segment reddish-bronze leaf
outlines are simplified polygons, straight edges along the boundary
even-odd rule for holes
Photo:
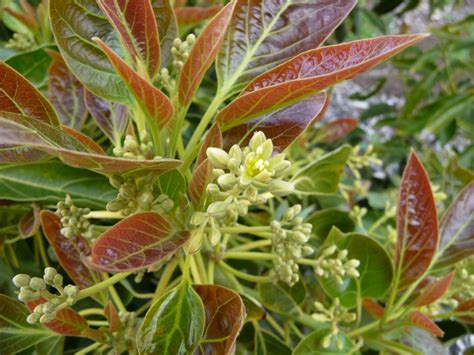
[[[4,63],[0,63],[0,111],[16,113],[45,122],[54,126],[60,127],[60,122],[54,109],[48,100],[30,83],[20,74]]]
[[[158,71],[160,66],[160,47],[158,30],[154,12],[149,0],[97,0],[97,3],[116,30],[123,45],[127,50],[133,64],[137,58],[144,64],[151,79],[153,79]]]
[[[52,57],[53,61],[48,71],[48,87],[49,99],[56,110],[63,125],[77,129],[81,128],[87,116],[87,112],[84,102],[84,93],[83,86],[77,78],[72,73],[67,66],[60,54],[56,51],[48,50],[48,54]]]
[[[470,182],[459,194],[446,212],[440,223],[440,249],[446,248],[440,261],[441,265],[450,265],[471,255],[474,254],[474,182]]]
[[[224,133],[225,150],[236,144],[247,145],[252,136],[254,131],[261,131],[265,133],[266,137],[272,139],[275,152],[281,152],[294,141],[295,141],[306,128],[320,119],[328,102],[326,93],[319,93],[298,102],[290,106],[254,119],[248,122],[239,125],[225,132]]]
[[[155,15],[158,29],[161,48],[161,66],[166,67],[170,64],[171,54],[171,49],[175,38],[179,37],[175,14],[170,0],[151,0],[151,4]]]
[[[175,11],[178,24],[182,26],[193,26],[198,24],[212,17],[219,12],[223,5],[215,5],[210,7],[185,7],[177,8]]]
[[[358,125],[358,120],[353,118],[338,118],[329,122],[322,127],[321,127],[316,136],[316,140],[328,144],[330,144],[336,141],[345,137],[355,129]]]
[[[86,89],[85,89],[84,95],[86,107],[94,119],[97,125],[106,136],[115,144],[119,143],[126,129],[128,120],[127,113],[127,108],[123,105],[105,100],[102,99],[96,96]]]
[[[90,254],[90,248],[86,239],[81,236],[76,236],[72,238],[65,238],[60,231],[62,227],[60,217],[49,211],[45,210],[41,212],[40,217],[43,232],[54,251],[62,267],[65,271],[78,287],[83,288],[91,287],[102,279],[99,274],[89,268],[83,261],[86,256]]]
[[[239,295],[230,289],[215,285],[193,285],[194,289],[202,300],[205,309],[206,321],[204,336],[196,354],[210,354],[221,355],[232,354],[235,352],[236,340],[245,320],[246,314],[245,307]]]
[[[448,290],[454,278],[455,274],[456,273],[452,272],[438,280],[431,283],[427,286],[422,289],[420,296],[413,302],[416,306],[420,307],[431,304],[442,297]]]
[[[79,141],[93,152],[103,155],[105,154],[103,148],[90,138],[87,136],[76,130],[69,127],[63,126],[63,130],[65,133]]]
[[[7,13],[28,27],[32,30],[35,30],[37,26],[37,22],[34,15],[30,14],[27,14],[16,11],[14,9],[7,7],[3,7],[1,10]]]
[[[203,201],[203,197],[206,196],[206,188],[212,177],[212,165],[208,159],[205,159],[200,165],[196,167],[189,185],[188,189],[188,193],[192,203],[195,207],[199,207]]]
[[[340,81],[352,78],[357,74],[366,70],[386,60],[406,48],[426,37],[425,35],[403,35],[399,36],[387,36],[362,40],[324,47],[305,52],[269,71],[259,76],[247,86],[239,97],[227,106],[218,114],[217,119],[225,125],[221,128],[225,131],[228,126],[234,126],[268,112],[281,108],[334,84]]]
[[[398,237],[395,261],[396,269],[399,273],[400,279],[399,287],[403,288],[416,281],[427,269],[430,265],[433,257],[437,250],[438,244],[438,224],[436,207],[428,175],[421,162],[415,153],[411,152],[401,180],[399,199],[397,209],[397,231]]]
[[[200,148],[196,161],[195,166],[199,166],[207,157],[206,152],[207,148],[211,147],[222,148],[223,142],[222,133],[218,124],[214,124],[210,130],[208,131]]]
[[[187,231],[178,231],[163,217],[157,213],[151,212],[146,212],[133,215],[122,220],[103,234],[93,243],[90,261],[91,265],[98,270],[110,272],[133,271],[149,266],[173,254],[187,241],[189,234]]]
[[[109,330],[110,332],[114,332],[120,330],[122,325],[121,326],[121,321],[118,313],[115,307],[112,302],[109,301],[106,305],[104,309],[104,315],[106,318],[109,324]]]
[[[164,127],[173,116],[174,109],[171,102],[159,89],[155,87],[148,81],[137,73],[120,58],[114,51],[98,38],[94,38],[95,41],[104,52],[133,95],[140,107],[147,116],[152,125],[156,124],[161,127]]]
[[[18,227],[19,227],[19,233],[22,238],[27,238],[32,236],[36,234],[39,229],[40,224],[40,220],[39,216],[40,212],[40,206],[36,203],[32,203],[32,209],[20,219]]]
[[[457,312],[465,312],[470,314],[472,315],[468,315],[460,316],[458,318],[463,321],[467,323],[474,324],[474,298],[464,301],[458,305],[458,307],[454,310]]]
[[[414,311],[414,312],[410,314],[409,319],[411,323],[417,327],[425,330],[438,337],[443,337],[444,335],[444,331],[437,326],[435,322],[432,321],[429,317],[418,311]]]
[[[375,301],[370,299],[363,299],[362,304],[364,309],[371,315],[375,318],[382,318],[384,314],[384,308],[379,304]]]
[[[197,39],[191,50],[188,58],[185,62],[180,74],[178,86],[179,88],[179,101],[185,108],[189,105],[205,74],[213,62],[220,48],[236,2],[230,2],[210,20]]]

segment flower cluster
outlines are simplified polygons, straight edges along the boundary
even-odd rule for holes
[[[172,65],[176,72],[179,72],[183,66],[185,61],[189,56],[190,51],[192,47],[196,41],[196,36],[192,33],[187,36],[185,41],[183,41],[179,38],[176,38],[173,43],[171,50],[172,57]]]
[[[14,33],[12,37],[5,45],[6,48],[17,49],[15,50],[23,51],[32,49],[35,45],[35,40],[33,36],[31,34],[18,32],[19,33]]]
[[[31,314],[28,316],[27,321],[32,324],[37,322],[46,323],[54,320],[57,312],[76,303],[79,295],[79,288],[74,285],[67,285],[63,288],[63,278],[53,267],[47,267],[44,271],[44,278],[34,277],[24,274],[18,274],[13,278],[13,282],[16,287],[21,288],[17,298],[23,302],[33,301],[40,298],[46,299],[47,301],[36,306]],[[48,291],[47,286],[57,290],[59,294],[53,294]]]
[[[62,228],[61,229],[61,234],[67,238],[73,238],[78,236],[82,236],[89,239],[92,239],[97,236],[93,229],[93,226],[85,216],[90,213],[90,208],[79,208],[74,205],[70,196],[66,195],[65,201],[58,201],[56,213],[61,219]]]
[[[359,171],[365,167],[374,166],[379,166],[383,164],[383,163],[377,156],[372,145],[369,145],[365,151],[360,155],[360,146],[358,145],[352,148],[352,150],[347,162],[349,168],[357,180],[361,180],[361,175]]]
[[[125,216],[138,212],[145,211],[154,211],[160,213],[165,213],[172,209],[174,205],[173,201],[165,194],[161,194],[155,198],[154,191],[155,176],[149,175],[143,178],[136,178],[130,177],[124,178],[115,174],[109,180],[112,186],[119,190],[117,197],[108,203],[106,209],[111,212],[120,212]]]
[[[339,284],[343,284],[343,279],[347,274],[347,276],[356,278],[360,276],[359,271],[358,273],[357,268],[360,264],[360,261],[356,259],[347,260],[348,253],[347,249],[339,250],[336,245],[332,245],[324,249],[323,249],[313,265],[316,275],[326,278],[334,277]]]
[[[337,335],[339,332],[338,323],[342,322],[347,323],[352,322],[356,320],[356,314],[348,311],[343,307],[342,307],[338,298],[335,298],[332,304],[328,310],[323,304],[319,302],[315,302],[314,305],[317,311],[317,312],[312,314],[313,319],[318,322],[326,323],[330,322],[331,326],[329,334],[323,337],[321,344],[323,348],[329,348],[332,342],[334,341],[337,348],[342,350],[343,346],[344,345],[342,341]]]
[[[296,261],[300,258],[312,254],[315,250],[306,244],[310,237],[312,228],[311,224],[303,222],[301,217],[297,217],[301,210],[301,205],[296,205],[287,209],[281,221],[272,221],[271,226],[273,235],[272,240],[272,247],[273,253],[277,256],[274,260],[274,268],[270,274],[271,278],[275,281],[281,281],[291,286],[299,281],[299,267]]]
[[[127,135],[125,138],[123,147],[115,147],[113,150],[114,155],[118,157],[135,160],[149,160],[159,158],[158,156],[154,156],[154,150],[153,143],[151,140],[150,134],[145,130],[140,132],[140,143],[133,135]]]

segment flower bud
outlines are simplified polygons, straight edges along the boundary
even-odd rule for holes
[[[227,213],[227,209],[229,205],[230,204],[226,201],[217,201],[210,204],[207,209],[207,212],[212,215],[216,217],[222,217]]]
[[[294,189],[294,185],[288,182],[281,180],[275,180],[271,182],[269,186],[269,190],[273,195],[278,196],[284,196],[289,194],[293,192],[295,188]]]
[[[25,274],[17,274],[12,280],[13,284],[17,287],[25,287],[29,285],[31,279],[29,275]]]
[[[22,302],[26,302],[34,300],[38,298],[40,296],[35,293],[29,290],[23,290],[19,293],[18,297],[18,301],[19,300]]]
[[[320,322],[328,322],[329,320],[327,316],[323,314],[317,313],[313,314],[311,316],[315,321]]]
[[[263,132],[259,131],[260,132],[255,132],[253,136],[249,142],[249,146],[252,151],[256,151],[258,147],[262,145],[266,140],[265,134]]]
[[[79,289],[77,286],[73,285],[67,285],[64,289],[64,294],[69,297],[73,299],[75,299],[79,294]]]
[[[328,256],[332,255],[336,251],[337,247],[336,245],[331,245],[331,246],[323,250],[322,255],[324,256]]]
[[[45,289],[46,289],[46,285],[43,279],[36,277],[32,277],[29,283],[29,285],[33,290],[37,291],[41,291]]]
[[[211,196],[216,196],[221,192],[218,186],[218,185],[211,183],[209,184],[208,184],[206,188],[206,192]]]
[[[229,160],[229,155],[223,150],[218,148],[210,147],[209,149],[208,147],[206,152],[209,159],[217,168],[226,168]]]
[[[236,185],[238,181],[235,175],[228,173],[230,174],[225,174],[218,177],[217,181],[220,187],[226,190],[228,190],[232,189]]]
[[[26,320],[29,324],[34,324],[38,322],[41,316],[41,314],[33,313],[29,315],[28,316]]]
[[[55,319],[55,315],[53,314],[43,314],[40,318],[39,320],[41,324],[49,323]]]
[[[44,271],[44,275],[43,277],[44,281],[48,284],[52,283],[54,277],[57,273],[56,269],[55,269],[51,267],[46,267]]]
[[[56,287],[62,287],[63,282],[63,278],[61,274],[56,274],[53,279],[53,285]]]

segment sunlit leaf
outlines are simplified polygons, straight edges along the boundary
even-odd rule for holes
[[[295,348],[292,353],[292,355],[311,355],[348,354],[353,353],[354,345],[348,336],[347,336],[341,331],[331,337],[330,343],[328,347],[323,347],[322,341],[325,336],[329,335],[331,331],[328,325],[323,324],[321,328],[311,333],[301,340],[301,341]],[[342,347],[338,346],[338,343],[342,344]]]
[[[182,106],[187,107],[191,102],[195,93],[201,82],[206,72],[213,62],[220,48],[236,2],[230,2],[218,13],[209,22],[200,34],[192,48],[186,61],[180,73],[178,84],[179,100]]]
[[[161,48],[161,66],[166,67],[170,64],[171,54],[171,49],[175,38],[179,37],[174,10],[170,0],[151,0],[151,4],[154,12],[157,24]]]
[[[128,271],[137,270],[151,265],[174,253],[187,241],[189,234],[185,231],[178,231],[163,217],[157,213],[151,212],[145,212],[136,214],[122,220],[100,236],[93,244],[90,261],[91,265],[98,270],[113,272]]]
[[[128,52],[129,58],[133,63],[137,57],[144,64],[150,78],[154,78],[158,71],[160,66],[160,47],[158,30],[154,12],[149,0],[97,0],[97,3],[103,12],[117,31],[120,39],[124,47]]]
[[[23,215],[19,222],[18,226],[21,238],[26,238],[30,237],[34,235],[38,232],[40,224],[39,214],[40,212],[40,206],[36,203],[32,203],[32,208],[27,214]]]
[[[356,128],[358,124],[358,120],[353,118],[338,118],[329,122],[319,129],[315,138],[315,140],[328,144],[330,144],[345,137],[350,133]]]
[[[436,325],[437,324],[433,321],[426,315],[418,311],[415,311],[409,315],[409,319],[411,323],[417,327],[418,327],[425,330],[438,337],[443,337],[444,335],[444,331]]]
[[[222,133],[218,124],[214,124],[208,131],[200,148],[198,155],[196,159],[195,166],[198,167],[207,157],[207,148],[212,147],[218,148],[222,148],[223,142]]]
[[[224,355],[234,353],[237,337],[243,325],[245,318],[245,308],[241,298],[238,294],[231,290],[217,285],[193,285],[194,289],[201,299],[203,303],[205,311],[206,321],[205,329],[198,353],[201,354],[220,354]]]
[[[219,12],[222,7],[221,5],[216,5],[209,7],[198,7],[194,6],[190,7],[182,7],[175,10],[177,21],[180,26],[194,26],[212,17]]]
[[[411,152],[401,180],[399,199],[397,209],[397,248],[395,260],[395,270],[399,273],[400,281],[398,287],[405,287],[418,279],[430,265],[438,246],[438,224],[436,207],[431,187],[429,178],[421,162],[415,153]]]
[[[169,354],[173,353],[182,354],[192,354],[197,347],[203,335],[205,328],[205,311],[201,300],[191,286],[186,283],[182,283],[165,294],[152,305],[146,314],[137,335],[137,345],[140,354]]]
[[[432,303],[441,298],[448,290],[454,278],[455,274],[456,273],[452,272],[447,275],[436,281],[432,282],[425,287],[420,291],[420,296],[413,302],[417,307],[421,307]]]

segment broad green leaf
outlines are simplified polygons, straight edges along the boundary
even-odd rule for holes
[[[247,145],[253,134],[253,132],[260,131],[264,132],[267,138],[272,139],[274,147],[274,151],[278,152],[282,151],[298,138],[305,129],[319,120],[323,115],[328,103],[328,99],[326,93],[320,93],[304,99],[288,107],[286,107],[275,112],[269,113],[232,128],[224,133],[225,148],[228,149],[234,144],[240,144],[243,146]]]
[[[337,227],[341,231],[345,233],[354,232],[355,224],[352,218],[350,217],[349,212],[343,211],[336,209],[328,208],[330,209],[324,209],[320,211],[315,212],[307,218],[307,222],[313,226],[312,233],[323,240],[326,238],[333,227]]]
[[[56,337],[49,338],[42,342],[36,345],[35,349],[37,354],[46,355],[51,355],[64,354],[64,349],[65,337],[63,336],[54,336]]]
[[[207,157],[207,149],[210,147],[221,148],[222,150],[223,144],[223,140],[222,133],[218,124],[214,124],[208,131],[201,146],[198,154],[196,159],[195,166],[198,167]]]
[[[402,288],[407,286],[417,280],[429,267],[438,247],[438,224],[436,207],[428,175],[417,155],[412,151],[410,155],[401,180],[399,199],[397,209],[397,232],[398,236],[396,249],[395,264],[395,270],[399,275],[400,281],[398,287]]]
[[[268,331],[259,329],[255,329],[255,355],[290,355],[292,352],[290,348],[282,341],[274,335]]]
[[[169,99],[159,89],[155,87],[146,79],[141,76],[129,66],[109,47],[101,40],[95,37],[94,40],[104,52],[134,97],[140,107],[147,117],[150,124],[164,127],[172,117],[174,110],[173,105]]]
[[[359,234],[352,233],[344,235],[337,228],[333,228],[322,246],[337,245],[338,249],[348,251],[347,260],[356,259],[360,261],[360,266],[356,269],[360,272],[360,277],[356,279],[348,277],[343,278],[343,283],[339,284],[334,278],[318,278],[318,281],[326,293],[332,298],[338,297],[344,306],[351,308],[356,305],[358,297],[363,298],[382,298],[391,285],[393,274],[392,261],[386,250],[376,241],[370,237]]]
[[[48,124],[59,127],[60,125],[57,115],[54,109],[47,99],[29,82],[21,75],[16,71],[4,63],[0,63],[0,110],[6,112],[21,114]]]
[[[204,333],[205,327],[205,313],[203,304],[200,298],[188,283],[181,283],[179,286],[169,291],[154,303],[147,312],[137,334],[137,343],[139,354],[192,354],[196,349]]]
[[[474,102],[474,93],[463,93],[455,96],[451,98],[430,116],[426,128],[436,134],[440,133],[444,130],[455,120],[462,116],[465,112],[469,113],[473,106]]]
[[[343,80],[352,78],[357,74],[366,70],[386,60],[406,48],[426,37],[426,35],[412,35],[388,36],[356,41],[324,47],[305,52],[254,79],[243,91],[238,98],[221,110],[217,116],[217,120],[223,124],[223,129],[237,125],[253,118],[289,105]]]
[[[157,73],[160,67],[160,47],[158,30],[154,12],[149,0],[97,0],[97,3],[116,30],[123,46],[127,51],[130,59],[133,64],[138,58],[147,70],[149,77],[153,79]]]
[[[206,319],[205,331],[197,352],[199,354],[231,354],[235,352],[236,341],[244,322],[246,313],[244,304],[240,296],[232,290],[216,285],[193,285],[194,289],[203,302]]]
[[[56,110],[63,125],[80,130],[87,116],[87,112],[84,101],[84,90],[82,85],[76,77],[71,73],[63,59],[59,53],[54,51],[47,51],[53,60],[48,72],[48,85],[49,99]]]
[[[187,240],[189,236],[189,232],[177,230],[168,220],[157,213],[151,212],[143,212],[131,216],[122,220],[104,233],[92,243],[90,262],[93,267],[98,270],[112,272],[131,271],[141,269],[151,265],[176,252]]]
[[[358,120],[353,118],[338,118],[331,121],[319,129],[316,135],[315,140],[322,143],[330,144],[345,137],[355,129],[358,125]]]
[[[463,189],[450,206],[446,212],[440,223],[439,231],[440,239],[440,250],[445,250],[439,262],[442,266],[450,265],[467,257],[474,254],[474,182],[472,182]]]
[[[219,53],[216,66],[218,75],[219,84],[223,92],[235,92],[241,89],[246,83],[264,72],[304,51],[318,47],[342,21],[352,9],[356,2],[355,0],[338,0],[327,3],[316,0],[306,0],[299,2],[292,0],[281,0],[277,1],[263,0],[254,0],[250,1],[238,0],[222,47]]]
[[[179,101],[182,106],[188,107],[206,72],[214,61],[224,39],[225,32],[230,20],[236,3],[233,1],[228,4],[211,19],[197,39],[191,50],[187,59],[180,73],[178,84]]]
[[[52,60],[50,56],[46,53],[45,48],[49,47],[43,47],[30,51],[21,53],[9,58],[9,59],[4,62],[22,75],[31,83],[40,89],[47,83],[47,72]]]
[[[51,26],[58,46],[64,59],[75,76],[91,91],[98,96],[114,101],[127,102],[127,91],[105,55],[91,39],[95,37],[106,39],[106,43],[118,49],[119,44],[112,27],[102,13],[96,4],[96,0],[50,0],[49,7]]]
[[[292,180],[298,192],[309,194],[333,194],[337,192],[339,181],[345,165],[351,151],[351,146],[345,145],[321,157],[309,165],[305,167],[296,173]]]
[[[51,338],[56,338],[55,334],[39,325],[29,324],[26,320],[29,314],[29,312],[25,306],[14,299],[0,293],[0,348],[2,349],[2,353],[11,354],[27,349]]]
[[[99,209],[104,208],[107,202],[111,200],[116,196],[117,192],[109,183],[107,178],[92,172],[77,169],[66,166],[55,160],[24,165],[0,165],[0,199],[5,199],[20,202],[33,202],[33,201],[53,204],[64,199],[66,194],[69,194],[79,206],[85,206]]]
[[[324,337],[330,334],[330,329],[328,325],[323,325],[322,328],[315,331],[306,336],[296,347],[293,351],[291,355],[309,355],[350,354],[354,352],[354,345],[348,336],[347,336],[341,331],[331,337],[331,339],[329,347],[323,347],[322,342]],[[342,348],[337,347],[337,342],[342,342]]]
[[[266,308],[272,311],[289,316],[298,314],[298,305],[304,300],[306,293],[306,289],[304,284],[301,280],[292,287],[289,287],[281,283],[275,284],[271,283],[259,284],[258,287],[259,299]]]
[[[425,287],[420,291],[420,295],[417,298],[413,303],[418,307],[420,307],[431,304],[442,297],[448,290],[454,278],[455,274],[456,273],[452,272],[447,275],[443,277],[438,280],[432,282]]]
[[[160,193],[165,194],[174,202],[174,206],[178,207],[180,200],[186,192],[186,179],[179,171],[175,169],[165,173],[159,177],[157,182],[159,187]]]
[[[196,6],[184,7],[177,8],[175,11],[178,25],[183,26],[195,26],[199,24],[204,21],[209,19],[218,13],[221,9],[223,5],[215,5],[208,7],[200,7]]]
[[[171,54],[171,50],[174,39],[178,37],[178,31],[175,14],[171,0],[151,0],[151,4],[154,12],[157,24],[160,41],[161,51],[161,66],[166,67],[170,64]]]

